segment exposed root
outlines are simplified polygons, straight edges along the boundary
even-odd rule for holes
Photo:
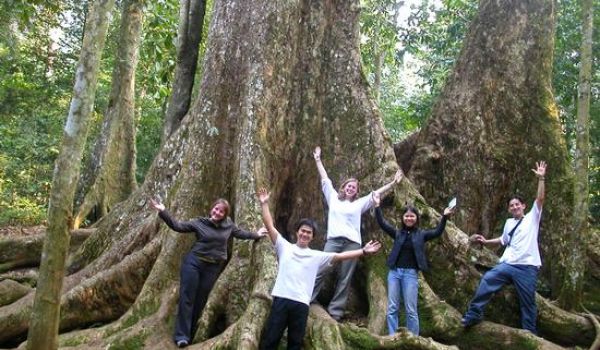
[[[420,276],[419,297],[419,307],[421,319],[431,325],[431,336],[439,340],[441,339],[448,340],[458,337],[462,330],[460,323],[461,315],[454,307],[439,298],[431,288],[425,279]]]
[[[27,268],[21,269],[13,270],[0,274],[0,281],[3,280],[9,279],[17,282],[23,284],[33,287],[37,284],[38,276],[38,268]]]
[[[63,295],[61,309],[61,329],[69,329],[97,322],[104,322],[116,319],[125,313],[133,303],[141,290],[159,252],[160,244],[158,240],[149,244],[141,250],[127,257],[120,263],[115,265],[108,270],[97,274],[69,291],[67,294]]]
[[[426,338],[412,335],[411,333],[404,329],[390,336],[381,336],[370,334],[364,329],[351,324],[342,324],[342,334],[349,348],[378,349],[403,349],[426,350],[435,350],[458,349],[456,346],[442,344],[435,341],[431,338]]]
[[[573,344],[585,347],[592,343],[595,337],[594,325],[585,317],[581,315],[563,310],[552,303],[548,300],[538,295],[536,299],[538,310],[538,327],[540,334],[543,334],[545,338],[552,339],[563,344],[572,346]]]
[[[454,346],[445,345],[428,338],[415,336],[404,330],[391,336],[382,336],[371,333],[365,328],[359,327],[351,323],[339,323],[333,320],[321,306],[313,305],[311,309],[305,344],[310,346],[311,349],[421,349],[425,350],[446,349],[458,349]],[[307,340],[310,344],[306,344]]]
[[[96,322],[103,322],[114,320],[127,311],[135,299],[153,265],[160,247],[159,241],[147,245],[144,249],[128,257],[108,270],[98,274],[65,293],[61,299],[61,319],[60,326],[61,330],[71,329]],[[27,331],[34,293],[32,292],[14,303],[0,309],[0,343],[22,335]]]
[[[594,341],[590,347],[590,350],[596,350],[600,349],[600,323],[597,318],[597,316],[592,313],[582,306],[583,310],[587,313],[587,316],[593,324],[596,332],[596,337]]]
[[[7,305],[19,299],[25,295],[32,289],[11,279],[7,279],[0,282],[0,306]]]
[[[270,303],[261,298],[252,298],[243,316],[236,322],[230,326],[222,333],[215,337],[189,347],[193,349],[237,348],[242,349],[258,349],[260,338],[263,326],[268,316],[270,307]]]
[[[368,291],[367,291],[369,307],[368,322],[367,329],[368,327],[369,332],[376,334],[380,334],[386,331],[386,315],[385,311],[387,307],[387,291],[384,280],[381,277],[374,273],[372,269],[369,269],[367,276],[367,285]]]
[[[132,210],[124,203],[119,203],[115,208],[93,226],[98,230],[95,234],[85,241],[79,249],[69,257],[67,264],[67,273],[72,275],[91,264],[95,265],[96,269],[87,270],[91,272],[99,272],[121,261],[124,257],[151,240],[158,233],[158,228],[155,214],[147,210],[138,210],[132,215],[123,220],[120,213]],[[136,206],[136,197],[128,201],[129,206]],[[141,196],[139,193],[131,197]],[[89,277],[89,273],[82,276]]]
[[[338,323],[330,317],[326,310],[317,304],[311,305],[310,310],[305,339],[305,346],[308,349],[341,349],[345,348],[345,343]]]
[[[475,350],[486,349],[528,349],[559,350],[564,350],[564,348],[545,339],[536,336],[528,331],[514,328],[490,322],[484,321],[477,325],[465,330],[463,335],[459,338],[457,343],[461,349],[471,349]]]
[[[13,269],[21,267],[26,267],[39,266],[41,254],[45,236],[45,232],[33,235],[0,239],[0,272],[4,272]],[[73,251],[79,247],[87,238],[96,231],[93,229],[80,229],[71,231],[70,250]]]
[[[211,292],[209,300],[198,323],[198,331],[194,339],[196,343],[216,344],[229,343],[231,337],[245,343],[250,347],[259,338],[269,313],[272,300],[270,293],[277,272],[275,258],[270,242],[264,241],[255,243],[245,242],[237,242],[235,250],[235,257],[228,265]],[[215,331],[215,321],[219,318],[224,318],[227,325],[229,325],[224,333],[213,339],[209,339]],[[253,254],[249,254],[252,260],[242,256],[249,249],[249,245],[252,245]],[[242,314],[236,313],[237,309],[241,310]],[[247,300],[239,300],[243,297]],[[249,272],[253,276],[248,276]]]

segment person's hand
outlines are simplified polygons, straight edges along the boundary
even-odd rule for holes
[[[316,161],[320,160],[321,152],[321,148],[318,146],[317,146],[314,151],[313,154],[314,158]]]
[[[395,184],[399,183],[402,179],[403,177],[403,173],[401,169],[399,169],[396,173],[394,177],[394,182]]]
[[[258,197],[260,203],[263,204],[268,203],[268,202],[270,195],[265,188],[260,188],[257,193],[257,197]]]
[[[362,249],[365,254],[373,254],[377,252],[378,252],[381,247],[381,242],[370,240]]]
[[[471,236],[470,236],[469,240],[474,243],[476,243],[485,244],[487,241],[483,235],[479,234],[475,234]]]
[[[379,207],[380,206],[381,198],[380,194],[378,192],[374,191],[372,193],[372,197],[374,204],[375,207]]]
[[[538,178],[539,178],[543,179],[545,175],[547,165],[545,161],[538,161],[540,162],[536,162],[536,169],[532,169],[532,170]]]
[[[445,216],[449,216],[454,213],[456,207],[451,207],[453,208],[447,207],[444,210],[443,215]]]
[[[263,226],[257,232],[258,238],[262,238],[266,236],[267,236],[268,232],[267,228]]]
[[[151,198],[150,201],[151,207],[158,211],[162,211],[165,210],[165,206],[161,203]]]

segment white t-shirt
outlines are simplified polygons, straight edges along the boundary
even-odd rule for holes
[[[313,291],[316,277],[319,268],[330,263],[335,253],[328,253],[308,248],[301,248],[295,244],[292,244],[280,235],[278,235],[275,245],[276,252],[278,259],[278,271],[274,287],[271,295],[300,302],[309,306]]]
[[[511,218],[506,221],[501,239],[502,245],[505,245],[510,242],[499,261],[515,265],[519,264],[526,265],[541,266],[541,261],[538,244],[538,235],[542,209],[538,205],[535,200],[530,211],[523,217],[523,221],[515,231],[509,242],[509,234],[518,222],[518,219]]]
[[[362,245],[360,230],[361,218],[362,213],[368,210],[373,206],[372,195],[368,194],[351,202],[347,200],[341,202],[338,198],[338,193],[333,187],[331,180],[329,178],[322,180],[322,190],[326,199],[329,209],[327,225],[327,238],[343,237]]]

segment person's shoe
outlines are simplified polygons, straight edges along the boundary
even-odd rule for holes
[[[461,319],[461,323],[464,328],[469,328],[481,322],[481,320],[479,319],[471,319],[464,317]]]
[[[189,344],[187,340],[180,340],[176,342],[177,347],[179,348],[183,348],[188,346]]]

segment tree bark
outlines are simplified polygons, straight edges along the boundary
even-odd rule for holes
[[[206,0],[180,0],[180,12],[178,34],[177,61],[174,76],[174,82],[169,100],[166,114],[164,119],[163,140],[166,140],[179,126],[183,117],[187,114],[190,107],[199,53],[199,46],[201,42],[202,36],[206,4]]]
[[[89,17],[86,25],[80,58],[76,71],[74,89],[63,137],[60,153],[56,161],[48,212],[48,228],[41,261],[40,273],[31,317],[27,349],[56,349],[58,345],[58,336],[61,288],[63,282],[65,261],[69,245],[69,235],[68,230],[72,224],[72,208],[77,179],[79,175],[82,154],[87,134],[89,122],[94,102],[99,63],[105,42],[111,8],[115,5],[113,0],[100,0],[90,4]]]
[[[0,273],[17,268],[28,267],[39,267],[41,258],[43,245],[46,234],[41,233],[35,235],[15,238],[11,239],[0,239]],[[70,232],[70,251],[74,251],[96,230],[92,229],[78,229]]]
[[[577,106],[576,137],[576,145],[574,155],[575,183],[574,194],[575,198],[573,212],[573,234],[567,238],[570,247],[582,247],[587,246],[589,229],[588,230],[589,204],[589,164],[590,148],[589,139],[590,129],[589,122],[591,79],[593,20],[593,5],[591,0],[582,0],[582,40],[580,52],[581,56],[579,75]],[[561,305],[568,309],[580,308],[582,300],[586,267],[586,259],[585,250],[575,249],[568,260],[566,268],[568,273],[563,276],[564,280],[558,293],[558,299]]]
[[[135,175],[136,156],[135,143],[135,71],[137,66],[143,19],[144,0],[128,0],[123,3],[116,64],[113,70],[111,91],[108,106],[99,136],[94,147],[94,152],[87,167],[81,179],[78,198],[76,202],[76,213],[73,226],[77,229],[94,209],[94,221],[103,216],[117,203],[126,199],[137,186]]]
[[[454,195],[458,196],[460,205],[455,219],[459,227],[471,234],[481,232],[489,238],[499,236],[506,214],[508,197],[516,193],[522,195],[529,209],[535,197],[536,185],[530,171],[538,160],[546,160],[549,166],[542,227],[540,234],[541,247],[544,260],[544,276],[549,277],[552,294],[556,297],[568,275],[572,277],[578,272],[569,269],[569,260],[573,254],[582,255],[583,246],[574,246],[568,237],[573,236],[572,216],[562,208],[574,206],[573,174],[561,130],[551,88],[552,59],[554,36],[554,2],[549,0],[512,1],[482,1],[454,70],[433,110],[429,121],[420,133],[409,176],[417,185],[420,192],[436,207],[441,207]]]

